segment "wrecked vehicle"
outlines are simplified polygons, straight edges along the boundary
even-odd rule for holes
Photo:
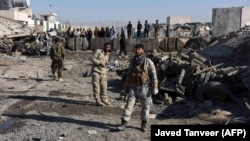
[[[52,39],[54,39],[45,32],[38,32],[34,34],[29,36],[22,37],[8,38],[1,41],[0,42],[0,52],[7,53],[16,52],[20,52],[25,55],[47,55],[49,54],[49,50],[52,44]]]
[[[49,31],[45,32],[44,32],[40,29],[37,27],[35,30],[30,27],[28,27],[27,23],[25,23],[17,21],[0,16],[0,28],[1,26],[0,35],[0,52],[5,53],[12,54],[16,52],[20,52],[21,54],[28,55],[47,55],[49,54],[49,50],[52,44],[53,39],[58,36],[58,32],[54,29],[50,29]]]

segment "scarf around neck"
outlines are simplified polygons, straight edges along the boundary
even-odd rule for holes
[[[145,56],[145,55],[140,56],[142,57],[136,56],[133,57],[133,62],[132,60],[133,65],[137,66],[144,63],[146,57]]]

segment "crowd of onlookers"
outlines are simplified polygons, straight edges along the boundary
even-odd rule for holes
[[[108,37],[112,38],[115,37],[119,37],[121,34],[121,29],[114,28],[114,26],[109,27],[108,25],[107,27],[101,26],[102,27],[95,26],[95,28],[94,29],[88,28],[72,28],[70,26],[67,30],[67,37],[85,37],[88,39],[99,37]],[[161,27],[157,19],[155,23],[149,24],[147,20],[146,19],[144,24],[142,24],[139,20],[136,26],[133,26],[130,20],[127,25],[123,27],[120,27],[124,30],[126,30],[126,34],[125,34],[127,38],[148,38],[152,37],[157,38],[157,34]],[[150,36],[149,35],[152,30],[154,34]]]
[[[88,27],[84,28],[78,27],[80,28],[73,28],[69,27],[64,35],[68,38],[81,37],[87,39],[87,40],[90,46],[91,42],[91,40],[94,38],[104,38],[102,37],[110,38],[111,46],[115,45],[114,44],[114,39],[117,38],[121,39],[122,41],[119,42],[124,42],[125,39],[136,38],[156,38],[158,37],[158,33],[161,28],[160,24],[159,24],[157,19],[156,22],[150,25],[146,19],[144,24],[143,24],[139,21],[138,21],[136,26],[133,26],[130,20],[127,25],[120,27],[113,28],[115,27],[113,26],[109,27],[109,26],[106,27],[102,26],[100,27],[96,26],[93,28]]]

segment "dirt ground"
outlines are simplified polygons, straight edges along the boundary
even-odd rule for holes
[[[117,99],[121,90],[121,77],[117,75],[115,69],[111,69],[108,74],[108,94],[112,104],[108,106],[99,107],[95,105],[92,95],[92,90],[91,77],[87,75],[90,71],[91,65],[90,59],[92,51],[76,52],[67,51],[65,62],[65,68],[63,71],[64,82],[60,82],[52,80],[50,67],[51,61],[49,56],[11,56],[4,54],[0,54],[0,131],[1,141],[89,141],[142,141],[151,140],[150,125],[191,125],[228,124],[249,124],[250,110],[244,105],[237,104],[229,100],[215,105],[208,100],[198,106],[194,101],[187,99],[178,97],[175,101],[154,101],[152,105],[150,119],[148,126],[148,131],[144,133],[140,131],[140,104],[137,103],[131,119],[125,131],[117,131],[116,127],[120,124],[120,120],[125,102]],[[127,60],[125,58],[119,59],[114,51],[111,55],[113,61],[118,60],[120,68],[125,66]]]

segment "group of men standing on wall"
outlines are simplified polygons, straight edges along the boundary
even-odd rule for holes
[[[74,29],[71,31],[70,27],[67,32],[67,37],[82,37],[87,39],[88,43],[88,49],[91,49],[91,44],[93,36],[94,37],[106,37],[110,38],[111,47],[113,50],[114,46],[114,41],[116,37],[117,34],[113,25],[111,28],[107,27],[106,28],[102,27],[100,29],[96,26],[92,32],[92,29],[90,28],[89,27],[86,31],[85,28],[80,28]],[[154,38],[157,38],[159,30],[160,30],[160,25],[157,19],[152,25],[149,24],[147,20],[145,20],[144,26],[139,20],[136,27],[136,30],[137,28],[135,38],[149,38],[149,32],[153,30],[154,32]],[[119,44],[120,50],[119,57],[125,56],[126,59],[127,57],[126,43],[126,39],[125,28],[127,31],[127,38],[129,39],[135,36],[131,35],[133,34],[135,29],[134,29],[132,24],[130,20],[127,25],[127,26],[122,27],[120,32],[119,36],[117,36],[119,39]],[[142,33],[143,27],[144,28],[143,35]]]
[[[139,21],[138,20],[136,28],[137,30],[136,38],[141,38],[142,34],[141,35],[142,31],[143,28],[144,27],[144,35],[143,37],[145,38],[149,38],[149,32],[151,28],[151,25],[147,22],[149,21],[145,20],[144,25],[145,26],[143,26],[141,22]],[[156,20],[156,22],[152,24],[152,26],[154,30],[154,38],[157,38],[159,30],[160,30],[160,26],[158,20]],[[128,38],[131,38],[132,36],[133,25],[132,25],[131,21],[129,21],[126,27],[127,31],[127,34]]]
[[[107,27],[106,28],[102,27],[100,29],[96,26],[93,31],[91,28],[88,28],[87,30],[84,28],[76,28],[76,29],[74,28],[72,29],[69,27],[66,34],[67,36],[67,37],[71,38],[78,37],[86,38],[88,42],[88,49],[92,48],[91,47],[91,41],[93,38],[94,37],[106,37],[110,38],[111,45],[113,48],[115,36],[116,32],[113,25],[111,28]]]
[[[124,29],[122,26],[121,30],[120,41],[119,39],[120,51],[119,56],[120,58],[123,54],[124,55],[126,59],[127,57],[127,53],[125,39],[126,38]],[[147,22],[149,21],[145,20],[144,27],[144,36],[142,37],[147,38],[149,38],[149,32],[151,28],[151,25]],[[132,21],[129,21],[126,27],[127,31],[127,36],[129,40],[132,36],[133,30],[133,26],[131,22]],[[157,21],[153,24],[152,24],[154,31],[154,38],[157,38],[159,30],[160,30],[160,26],[158,20],[155,20]],[[136,38],[141,38],[142,34],[143,25],[142,25],[140,21],[138,21],[137,26],[137,31]]]

